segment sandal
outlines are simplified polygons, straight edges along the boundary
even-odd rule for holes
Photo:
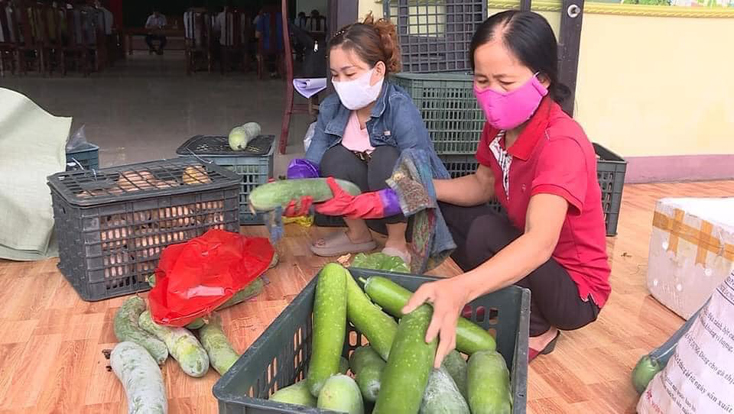
[[[386,255],[401,258],[409,268],[411,263],[411,256],[409,252],[390,247],[386,247],[381,251]]]
[[[543,350],[537,350],[529,348],[528,358],[528,362],[533,360],[540,355],[544,355],[549,354],[553,351],[556,345],[557,341],[560,336],[560,329],[555,336],[546,346]]]
[[[355,243],[350,240],[345,231],[337,231],[313,243],[310,248],[315,255],[323,257],[338,256],[349,254],[368,252],[374,250],[378,244],[373,240],[368,241],[370,242]]]

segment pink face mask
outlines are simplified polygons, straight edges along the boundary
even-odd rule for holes
[[[535,75],[523,85],[517,89],[506,93],[498,92],[488,88],[484,90],[479,90],[474,85],[474,92],[480,106],[483,110],[490,125],[501,130],[509,130],[517,127],[530,119],[539,106],[542,99],[548,94],[548,90],[540,83]]]

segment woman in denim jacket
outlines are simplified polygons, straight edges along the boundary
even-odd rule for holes
[[[353,182],[365,193],[350,200],[331,200],[316,206],[316,211],[325,214],[343,216],[348,228],[346,232],[339,231],[315,242],[310,249],[318,256],[330,256],[371,251],[377,246],[369,230],[370,227],[388,235],[383,253],[409,261],[406,240],[407,221],[401,212],[397,196],[387,185],[385,180],[390,177],[402,151],[408,149],[423,149],[440,165],[420,114],[407,93],[401,88],[388,82],[388,75],[399,71],[401,64],[395,26],[386,20],[374,21],[370,14],[363,22],[350,25],[337,32],[328,45],[331,75],[337,94],[329,96],[321,105],[315,133],[304,159],[292,160],[287,172],[288,179],[299,178],[332,177]],[[302,215],[310,206],[310,200],[306,199],[286,209],[286,216]]]

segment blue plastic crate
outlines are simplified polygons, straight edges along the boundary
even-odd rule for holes
[[[84,146],[71,152],[66,152],[66,171],[87,170],[99,170],[99,147],[94,144],[88,143]]]

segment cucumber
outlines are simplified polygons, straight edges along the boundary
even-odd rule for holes
[[[347,374],[347,371],[348,373],[350,367],[349,362],[346,358],[340,356],[339,373],[343,374]]]
[[[352,414],[363,414],[364,409],[361,392],[354,380],[350,377],[342,374],[338,374],[329,378],[325,383],[319,395],[317,403],[317,407],[321,409],[337,411]]]
[[[402,309],[408,301],[412,294],[410,291],[386,278],[378,276],[372,276],[366,280],[364,285],[365,291],[370,298],[385,311],[394,316],[400,318],[402,315]],[[496,345],[494,338],[485,330],[476,324],[460,316],[456,330],[456,349],[468,355],[481,350],[496,350]]]
[[[321,389],[328,378],[339,372],[340,360],[346,333],[346,317],[347,311],[346,278],[351,277],[346,269],[337,263],[329,263],[321,271],[317,280],[313,311],[312,353],[307,378],[309,389],[313,396],[318,398]]]
[[[206,351],[192,333],[184,328],[163,326],[157,324],[153,321],[149,312],[146,311],[141,314],[139,321],[139,325],[147,331],[153,334],[165,343],[171,355],[176,359],[184,372],[188,375],[194,377],[201,377],[205,375],[209,367],[209,359]]]
[[[429,305],[422,305],[401,319],[389,358],[381,376],[381,386],[373,414],[414,414],[419,411],[424,393],[432,367],[436,352],[437,343],[435,339],[430,343],[425,343],[425,335],[431,319],[433,311]]]
[[[304,196],[309,196],[313,198],[313,202],[317,203],[327,201],[333,197],[332,192],[325,178],[312,178],[308,179],[296,179],[275,181],[258,186],[250,193],[249,200],[250,207],[256,211],[271,211],[279,207],[286,207],[293,200],[298,200]],[[354,196],[361,194],[359,187],[348,181],[336,179],[336,181],[341,188],[348,193]]]
[[[317,399],[313,397],[308,389],[307,382],[305,381],[300,381],[292,385],[278,390],[269,397],[269,400],[279,402],[310,407],[316,407],[317,403]]]
[[[458,351],[453,350],[443,359],[442,366],[452,378],[454,382],[464,398],[468,398],[467,385],[467,363]]]
[[[356,282],[350,275],[347,279],[347,311],[348,319],[360,333],[367,338],[373,350],[378,353],[383,360],[387,361],[389,354],[397,329],[397,322],[390,316],[385,313],[370,300]]]
[[[243,302],[260,294],[264,287],[264,283],[262,279],[258,277],[251,282],[225,302],[223,304],[216,308],[216,310],[222,310]],[[186,325],[186,328],[192,330],[199,329],[206,324],[205,318],[198,318]],[[155,287],[155,275],[150,275],[147,280],[151,287]],[[274,257],[275,261],[277,258],[277,253]]]
[[[221,326],[221,321],[218,315],[213,315],[209,322],[202,327],[199,331],[200,340],[203,347],[206,351],[211,365],[220,375],[224,375],[232,366],[238,360],[240,356],[233,348],[225,334]]]
[[[664,369],[668,361],[675,351],[677,344],[680,340],[688,331],[693,323],[697,318],[700,312],[700,308],[663,344],[649,353],[640,358],[632,372],[632,383],[638,394],[642,394],[656,374]],[[708,305],[708,301],[704,305]]]
[[[363,346],[354,350],[350,358],[349,364],[355,376],[355,379],[365,400],[371,402],[375,402],[379,393],[380,387],[380,377],[386,364],[371,346]]]
[[[126,394],[129,414],[167,414],[167,400],[161,371],[157,363],[146,349],[136,343],[128,341],[123,341],[114,346],[110,356],[110,364],[113,371],[122,384]]]
[[[494,351],[478,351],[471,356],[468,363],[468,401],[472,414],[508,414],[512,412],[512,395],[510,389],[510,383],[509,372],[504,359],[500,354]]]
[[[116,313],[114,319],[114,333],[119,342],[130,341],[136,343],[146,349],[154,359],[158,365],[163,364],[168,356],[168,350],[165,344],[154,336],[141,328],[138,323],[139,317],[146,309],[145,301],[140,297],[134,296],[127,299]]]
[[[420,414],[470,414],[470,410],[468,405],[454,381],[445,368],[442,367],[438,369],[434,369],[429,378],[420,409]]]

